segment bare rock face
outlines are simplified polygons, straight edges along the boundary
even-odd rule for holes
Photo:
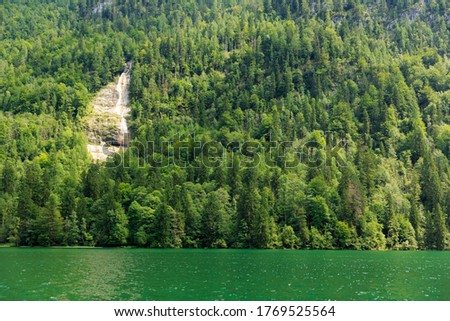
[[[95,14],[99,14],[103,13],[104,10],[109,7],[113,5],[113,1],[111,0],[108,0],[104,1],[100,1],[92,10],[93,13]]]
[[[129,134],[126,117],[130,114],[130,110],[128,107],[128,90],[130,75],[131,64],[127,64],[127,66],[116,82],[109,84],[97,93],[91,104],[92,110],[89,115],[84,118],[84,122],[88,141],[88,149],[94,161],[103,161],[112,154],[119,152],[120,148],[126,148],[129,140]]]

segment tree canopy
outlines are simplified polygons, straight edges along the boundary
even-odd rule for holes
[[[449,150],[450,142],[450,9],[447,1],[307,0],[264,1],[260,0],[75,0],[65,1],[5,1],[0,10],[0,242],[21,245],[75,245],[169,247],[218,247],[354,249],[445,249],[449,248],[450,200]],[[128,149],[100,164],[91,162],[81,118],[90,112],[89,101],[98,90],[117,78],[128,62],[132,63],[129,94],[132,113],[129,121],[132,137]]]

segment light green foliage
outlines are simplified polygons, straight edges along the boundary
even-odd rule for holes
[[[330,233],[326,232],[322,234],[316,227],[312,227],[310,233],[310,247],[313,249],[331,249],[333,248],[332,243],[332,237]]]
[[[393,249],[417,249],[417,242],[414,234],[414,230],[410,222],[404,217],[400,215],[395,215],[391,220],[389,224],[388,230],[388,234],[386,242],[388,246]]]
[[[322,231],[326,229],[328,224],[330,223],[330,218],[329,209],[324,198],[320,196],[309,198],[306,201],[306,210],[309,216],[308,219],[311,223],[311,225]]]
[[[292,227],[290,226],[284,226],[281,233],[281,238],[283,246],[283,247],[292,249],[296,246],[297,240],[297,238]]]
[[[382,231],[382,225],[374,221],[370,221],[365,224],[363,229],[362,236],[362,248],[364,249],[377,250],[381,250],[385,248],[386,244],[386,238]]]
[[[355,241],[356,231],[352,230],[345,222],[338,221],[336,224],[334,235],[334,239],[337,247],[347,249],[345,248],[350,248],[355,245]]]

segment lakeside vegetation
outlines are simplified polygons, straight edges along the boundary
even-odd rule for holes
[[[54,246],[65,245],[162,247],[364,249],[448,249],[450,218],[450,8],[446,0],[416,1],[362,0],[225,0],[135,0],[5,1],[0,9],[0,242],[28,246]],[[122,73],[126,61],[133,64],[130,85],[131,118],[128,123],[133,135],[128,150],[100,165],[90,160],[81,118],[89,113],[89,103],[95,93]],[[222,162],[211,162],[209,157],[218,157],[215,151],[197,148],[208,142],[218,142],[225,147]],[[266,153],[276,143],[278,158]],[[289,166],[299,155],[307,159]],[[257,147],[256,151],[244,147],[244,143]]]

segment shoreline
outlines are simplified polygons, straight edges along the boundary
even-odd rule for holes
[[[20,246],[0,244],[0,249],[10,248],[21,249],[137,249],[160,250],[217,250],[224,251],[231,250],[229,251],[238,250],[250,250],[273,251],[331,251],[366,252],[433,252],[449,252],[448,249],[441,250],[423,249],[406,250],[398,249],[317,249],[305,248],[297,249],[281,248],[277,249],[261,248],[162,248],[140,247],[135,246],[113,247],[87,246],[47,246],[49,247],[41,246]]]

